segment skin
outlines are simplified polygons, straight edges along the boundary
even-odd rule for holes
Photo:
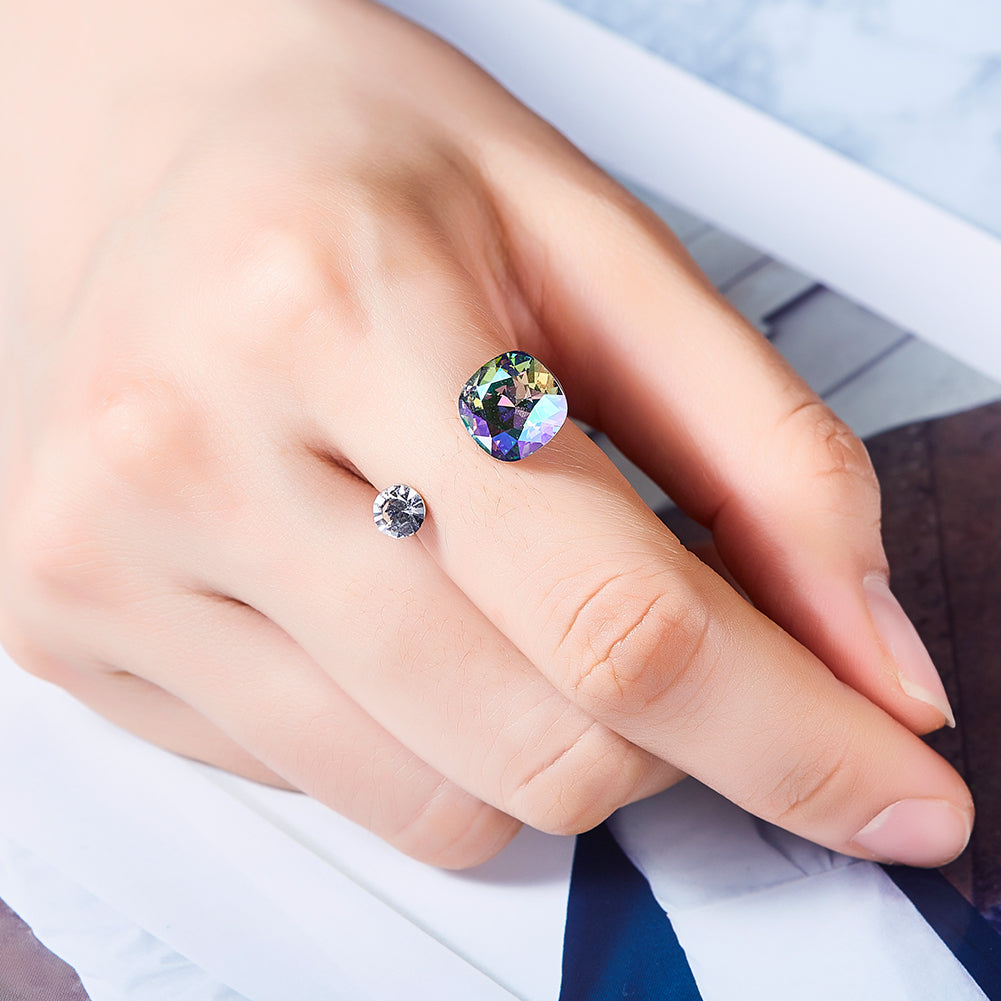
[[[957,774],[915,735],[943,725],[943,712],[906,692],[866,604],[863,579],[888,574],[879,536],[879,491],[862,445],[716,292],[658,219],[457,52],[402,20],[360,0],[96,1],[81,7],[41,0],[0,11],[0,111],[7,152],[0,161],[0,461],[0,639],[15,660],[130,730],[180,753],[313,796],[417,857],[441,866],[471,866],[497,853],[523,823],[560,834],[588,829],[619,807],[692,774],[758,815],[835,849],[872,857],[853,835],[901,798],[945,800],[971,822],[970,796]],[[455,414],[458,389],[485,360],[513,347],[536,354],[560,377],[575,416],[604,430],[704,525],[753,606],[668,533],[591,441],[573,425],[525,463],[495,463],[473,444]],[[400,544],[376,533],[369,512],[379,488],[407,481],[423,493],[431,516],[417,538]],[[936,847],[926,864],[957,854],[959,843]]]

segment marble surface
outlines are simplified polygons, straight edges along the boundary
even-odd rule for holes
[[[996,0],[557,0],[662,57],[988,231],[1001,237],[1001,4]]]

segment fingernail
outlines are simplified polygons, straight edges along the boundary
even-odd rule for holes
[[[912,798],[901,800],[884,809],[852,839],[854,844],[881,860],[914,866],[931,867],[945,864],[960,854],[969,840],[971,828],[967,815],[945,800]]]
[[[871,618],[880,637],[895,663],[900,686],[907,695],[934,707],[943,715],[948,726],[955,727],[955,718],[939,675],[932,660],[912,623],[892,593],[887,582],[882,577],[873,575],[865,578],[863,585]]]

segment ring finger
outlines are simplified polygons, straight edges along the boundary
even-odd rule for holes
[[[265,769],[237,768],[257,780],[271,773],[368,829],[406,853],[433,864],[451,868],[478,864],[497,853],[514,835],[521,824],[451,782],[398,741],[350,699],[282,630],[251,608],[229,599],[189,592],[168,594],[146,604],[146,621],[134,620],[135,634],[122,633],[106,652],[131,670],[89,675],[85,690],[73,692],[105,715],[124,717],[129,728],[156,739],[161,728],[171,733],[171,749],[227,768],[259,760]]]
[[[468,600],[416,541],[397,542],[381,535],[372,524],[373,487],[305,451],[258,479],[262,493],[248,509],[280,511],[285,529],[256,537],[253,547],[223,538],[213,555],[221,583],[236,596],[281,626],[325,673],[389,733],[448,778],[486,802],[540,829],[561,833],[588,829],[624,803],[649,795],[677,781],[683,774],[592,718],[558,691]],[[230,530],[245,541],[253,526],[233,524]]]

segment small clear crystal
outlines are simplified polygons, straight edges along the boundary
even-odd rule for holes
[[[411,487],[405,484],[395,484],[380,492],[373,505],[373,515],[376,526],[385,534],[397,539],[411,536],[419,530],[425,520],[426,508],[422,496]]]

